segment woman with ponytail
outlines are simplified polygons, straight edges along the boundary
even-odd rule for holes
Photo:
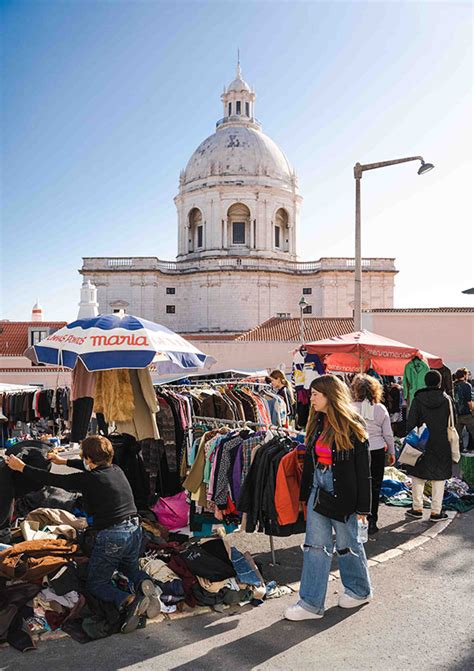
[[[340,595],[338,605],[343,608],[353,608],[371,601],[372,593],[366,556],[363,545],[358,538],[358,519],[366,520],[371,508],[371,484],[368,437],[364,421],[353,407],[349,390],[343,382],[333,375],[324,375],[311,382],[311,407],[306,430],[306,452],[301,484],[300,500],[307,502],[307,523],[299,602],[285,610],[284,618],[295,621],[320,618],[324,615],[324,605],[334,549],[333,530],[335,531],[335,551],[339,567],[344,592]]]

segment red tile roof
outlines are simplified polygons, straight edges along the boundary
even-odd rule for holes
[[[236,333],[230,333],[225,334],[219,333],[210,333],[206,334],[202,333],[196,334],[189,334],[185,333],[179,334],[184,338],[189,341],[232,341],[236,339],[243,334],[240,332]]]
[[[474,313],[474,307],[439,307],[437,308],[388,308],[364,310],[364,313],[434,313]]]
[[[30,328],[44,329],[48,329],[52,332],[57,330],[65,326],[67,322],[19,322],[4,320],[0,322],[0,356],[22,356],[25,351],[29,346],[28,336]]]
[[[273,341],[290,342],[300,342],[300,318],[272,318],[235,339],[237,341],[260,341],[269,342]],[[305,341],[309,342],[354,332],[354,323],[353,318],[336,318],[304,317],[304,329]]]

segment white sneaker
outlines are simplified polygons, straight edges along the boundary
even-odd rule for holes
[[[314,613],[307,610],[298,604],[296,604],[287,608],[284,613],[284,618],[288,620],[295,621],[300,621],[310,619],[319,619],[323,617],[323,615]]]
[[[338,604],[339,607],[349,609],[358,607],[364,604],[369,603],[372,599],[372,595],[364,599],[357,599],[348,595],[344,593],[339,597]]]

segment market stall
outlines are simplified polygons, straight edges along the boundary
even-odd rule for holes
[[[195,386],[153,386],[148,367],[151,363],[165,375],[182,375],[210,366],[212,360],[175,334],[162,327],[129,316],[109,315],[74,322],[38,344],[30,354],[36,361],[70,367],[74,371],[70,397],[72,409],[72,436],[80,440],[87,432],[92,412],[114,447],[114,463],[120,465],[131,486],[146,541],[139,565],[153,579],[161,613],[172,613],[201,604],[219,608],[229,604],[258,603],[270,592],[251,556],[230,548],[222,537],[216,535],[216,526],[231,531],[241,521],[234,507],[250,467],[251,449],[273,438],[275,442],[287,435],[264,431],[271,425],[271,411],[257,391],[243,385],[202,383]],[[120,631],[120,614],[112,605],[99,602],[87,592],[85,579],[94,530],[81,497],[50,487],[19,489],[22,474],[11,484],[9,469],[3,464],[0,475],[9,481],[8,492],[16,501],[14,528],[5,528],[0,549],[0,605],[9,609],[0,638],[23,652],[34,646],[31,636],[59,629],[82,643]],[[25,462],[48,471],[52,467],[46,456],[51,445],[44,441],[21,441],[10,448],[10,453],[18,456]],[[194,482],[205,474],[199,463],[212,435],[221,466],[201,489],[207,499],[201,507]],[[231,484],[226,466],[239,450],[241,455]],[[21,555],[25,570],[16,575],[15,567]],[[10,501],[1,502],[6,513],[2,522],[9,517]],[[14,577],[22,579],[15,588],[11,581]],[[227,420],[218,418],[225,408]],[[230,419],[230,413],[235,412],[239,419]]]

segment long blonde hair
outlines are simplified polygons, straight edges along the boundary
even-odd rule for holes
[[[327,399],[327,407],[326,411],[327,425],[320,437],[330,445],[334,442],[338,452],[347,451],[353,448],[352,436],[354,435],[358,440],[363,441],[367,440],[368,436],[363,418],[354,410],[348,387],[334,375],[322,375],[311,382],[311,388],[323,394]],[[311,407],[306,428],[306,445],[313,443],[319,414]]]
[[[290,382],[282,371],[278,369],[276,369],[271,372],[269,377],[275,380],[279,380],[282,384],[287,390],[289,397],[290,401],[292,404],[295,402],[294,393]]]

